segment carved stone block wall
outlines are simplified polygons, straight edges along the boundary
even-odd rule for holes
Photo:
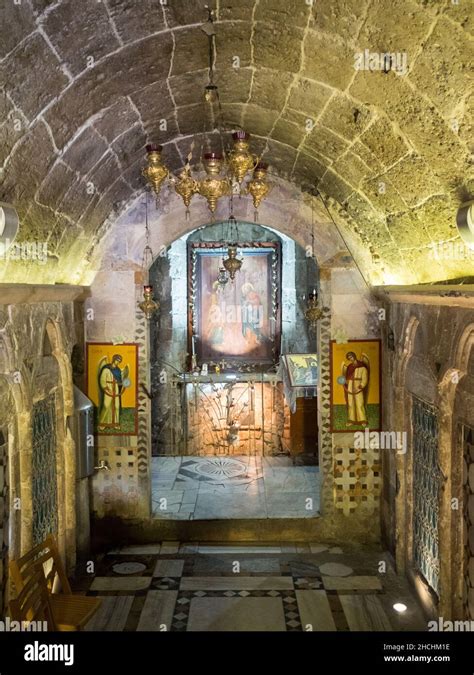
[[[55,395],[53,413],[57,434],[54,444],[55,466],[57,473],[56,505],[57,531],[60,550],[69,568],[75,564],[76,546],[76,492],[74,444],[68,433],[67,419],[73,414],[73,386],[70,359],[72,350],[83,328],[83,317],[74,313],[74,300],[84,292],[80,287],[52,287],[45,292],[49,299],[41,300],[42,288],[0,286],[0,411],[11,430],[8,463],[3,452],[3,481],[8,474],[12,477],[8,492],[10,527],[3,529],[3,536],[8,537],[9,557],[17,557],[33,546],[33,523],[36,515],[33,499],[33,409],[36,402]],[[17,293],[21,300],[16,302]]]
[[[408,452],[384,463],[384,481],[392,487],[382,513],[383,522],[382,529],[394,543],[397,569],[413,578],[419,576],[419,570],[439,596],[437,604],[426,590],[419,594],[428,613],[439,613],[447,619],[466,616],[469,584],[466,575],[470,565],[464,543],[468,541],[466,500],[469,504],[466,446],[461,434],[454,433],[461,424],[474,429],[474,307],[463,300],[463,306],[454,306],[458,302],[433,289],[431,296],[425,296],[422,304],[417,297],[410,302],[408,292],[402,302],[385,297],[386,319],[384,330],[384,375],[390,386],[384,388],[384,428],[394,432],[405,431],[408,441]],[[428,468],[420,468],[423,450],[418,439],[425,434],[415,418],[411,402],[418,398],[438,413],[438,455]],[[428,506],[436,502],[440,506],[436,522],[431,519],[438,532],[431,532],[429,541],[423,539],[432,524],[422,525]],[[431,482],[432,492],[420,498],[419,481]],[[391,332],[393,349],[389,358],[386,350]],[[433,475],[435,464],[440,468],[437,477]],[[463,508],[453,508],[453,503],[464,504]],[[422,562],[420,555],[426,556],[427,566]],[[436,488],[439,492],[439,499],[433,494]],[[416,590],[423,588],[423,584],[416,584]]]
[[[179,429],[184,431],[180,443],[170,449],[174,454],[197,455],[253,455],[264,456],[290,453],[290,411],[284,400],[281,384],[276,381],[263,383],[256,381],[233,383],[199,383],[186,385],[184,400],[184,406],[179,405],[176,417]],[[176,399],[181,403],[181,396]]]

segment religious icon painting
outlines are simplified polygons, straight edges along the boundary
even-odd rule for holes
[[[241,243],[237,245],[242,264],[234,279],[222,277],[223,259],[227,257],[227,248],[220,243],[208,242],[196,242],[188,246],[188,287],[191,300],[188,310],[188,350],[199,365],[224,363],[231,368],[268,366],[277,362],[279,355],[281,326],[280,299],[281,293],[280,280],[281,254],[279,242],[265,242]]]
[[[138,345],[131,343],[114,344],[110,343],[87,343],[87,394],[95,407],[95,432],[99,435],[133,435],[137,434],[138,418],[137,411],[138,375]]]
[[[336,433],[366,430],[381,431],[381,340],[352,340],[345,343],[338,343],[333,340],[330,345],[331,367],[331,432]]]
[[[303,354],[289,354],[282,357],[285,363],[289,376],[291,387],[316,387],[318,383],[318,357],[316,353],[312,354],[307,353]]]

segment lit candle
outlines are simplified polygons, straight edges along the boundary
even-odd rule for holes
[[[152,293],[153,289],[153,286],[151,285],[145,285],[144,288],[144,292],[147,293]]]

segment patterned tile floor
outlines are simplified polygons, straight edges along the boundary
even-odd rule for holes
[[[210,520],[232,518],[298,518],[313,517],[318,514],[320,501],[319,470],[318,466],[294,466],[289,457],[221,456],[203,456],[199,457],[153,457],[152,462],[152,493],[153,517],[161,519]]]
[[[383,553],[374,549],[349,549],[320,544],[228,545],[165,542],[155,545],[131,546],[113,550],[97,558],[95,574],[78,577],[74,584],[75,591],[103,598],[100,610],[86,628],[91,631],[385,631],[426,630],[426,622],[405,580],[395,574]],[[397,614],[392,607],[395,602],[404,602],[409,609],[403,614]],[[386,561],[386,572],[380,573],[382,561]]]

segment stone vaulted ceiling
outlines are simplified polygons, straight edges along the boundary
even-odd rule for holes
[[[473,195],[472,158],[473,127],[472,60],[473,4],[468,0],[454,4],[447,0],[317,0],[311,7],[311,0],[217,0],[216,75],[226,125],[242,126],[254,136],[253,149],[264,150],[273,172],[305,188],[315,184],[327,196],[342,227],[353,232],[395,276],[402,283],[406,272],[419,282],[452,278],[473,273],[473,263],[466,260],[433,260],[432,243],[456,239],[455,212],[460,203]],[[116,217],[145,186],[140,175],[146,141],[163,143],[167,166],[177,171],[189,151],[191,136],[202,133],[206,117],[201,94],[207,79],[207,39],[199,26],[206,20],[205,0],[23,0],[20,5],[10,1],[1,3],[0,79],[1,199],[15,204],[22,218],[20,240],[47,241],[50,258],[43,271],[45,281],[68,281],[76,263],[90,253],[108,220]],[[355,70],[355,53],[364,51],[406,53],[408,72],[404,76],[391,72]],[[2,281],[32,281],[31,266],[16,263],[0,270]]]

